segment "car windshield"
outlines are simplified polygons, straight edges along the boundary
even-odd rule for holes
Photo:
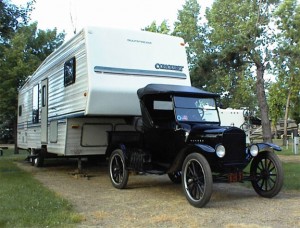
[[[216,106],[215,99],[211,98],[205,98],[185,97],[174,97],[175,111],[175,113],[177,121],[190,122],[219,122],[219,117],[218,112]]]

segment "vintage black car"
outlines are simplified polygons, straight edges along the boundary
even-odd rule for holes
[[[142,117],[135,122],[136,131],[115,132],[109,132],[109,145],[107,151],[109,158],[109,174],[113,186],[120,189],[126,187],[130,171],[154,174],[167,174],[174,183],[182,183],[183,191],[189,203],[196,207],[203,207],[209,202],[213,188],[213,182],[236,182],[251,181],[254,190],[261,196],[271,198],[278,194],[283,184],[283,170],[280,160],[272,150],[281,150],[279,146],[269,143],[257,143],[250,145],[246,145],[246,136],[244,131],[235,127],[220,126],[219,116],[216,102],[219,95],[201,90],[194,87],[156,84],[150,84],[138,90],[137,94],[140,102]],[[243,171],[250,163],[250,172]]]

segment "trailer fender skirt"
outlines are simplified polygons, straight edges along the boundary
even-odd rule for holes
[[[281,151],[282,150],[281,147],[275,144],[271,143],[257,143],[257,145],[259,149],[259,151],[272,150],[272,149],[277,151]]]

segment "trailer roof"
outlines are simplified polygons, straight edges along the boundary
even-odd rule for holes
[[[138,96],[140,99],[144,96],[146,95],[163,94],[182,95],[188,96],[197,95],[197,96],[210,97],[216,98],[220,96],[219,95],[214,93],[209,92],[190,86],[173,85],[161,84],[148,84],[148,85],[144,87],[139,89],[137,92]]]

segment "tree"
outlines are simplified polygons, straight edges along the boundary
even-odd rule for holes
[[[199,58],[201,58],[203,54],[205,46],[205,27],[200,24],[201,19],[200,14],[200,6],[196,0],[187,0],[183,6],[182,10],[178,11],[177,21],[174,24],[174,30],[171,35],[182,37],[188,45],[187,48],[188,61],[190,69],[193,69],[197,63]]]
[[[277,69],[278,80],[282,86],[280,92],[285,95],[286,99],[285,105],[284,126],[283,141],[283,145],[287,144],[286,143],[287,131],[287,121],[289,116],[291,103],[294,101],[297,102],[299,94],[300,86],[300,18],[300,7],[297,2],[297,0],[285,0],[278,8],[275,14],[277,17],[277,26],[281,33],[278,33],[277,40],[278,45],[275,51],[276,55],[275,62]]]
[[[294,102],[293,103],[293,108],[291,114],[292,120],[293,118],[298,126],[300,123],[300,93],[296,98]]]
[[[208,83],[209,85],[216,81],[207,76],[213,67],[210,67],[212,62],[214,61],[212,57],[206,54],[205,48],[206,42],[206,31],[207,27],[203,24],[200,23],[201,19],[200,14],[200,7],[197,0],[186,0],[185,4],[184,4],[182,9],[178,11],[177,21],[174,24],[174,29],[171,33],[169,27],[165,19],[159,27],[154,20],[150,26],[146,26],[144,30],[149,31],[161,33],[170,34],[176,36],[182,37],[187,45],[187,51],[188,61],[192,84],[198,87],[206,87]],[[213,81],[212,83],[209,82]]]
[[[264,76],[265,72],[269,65],[272,56],[270,51],[273,44],[275,36],[270,29],[270,25],[272,17],[272,11],[277,5],[279,1],[273,0],[268,1],[256,0],[248,0],[244,1],[236,0],[215,0],[211,9],[207,11],[208,24],[212,30],[210,38],[215,47],[216,52],[225,59],[230,58],[232,63],[241,61],[250,68],[255,66],[256,72],[256,90],[261,116],[263,132],[263,139],[266,143],[272,141],[271,127],[269,117],[269,110],[266,97]]]
[[[26,7],[17,7],[16,5],[12,4],[11,4],[9,0],[1,0],[0,3],[0,43],[4,42],[11,37],[18,28],[23,24],[27,24],[29,19],[29,15],[33,8],[33,3],[34,5],[35,0],[32,0],[28,2]]]
[[[277,82],[272,83],[269,89],[269,94],[268,101],[270,109],[270,117],[272,121],[273,127],[275,130],[275,135],[279,135],[277,133],[277,123],[283,115],[284,113],[284,106],[286,99],[286,98],[282,93],[282,87],[284,86],[282,83],[277,81]]]
[[[30,24],[22,23],[15,24],[15,22],[7,22],[6,26],[1,25],[1,28],[6,28],[1,32],[6,35],[5,39],[1,40],[0,45],[1,52],[0,57],[0,123],[4,123],[9,126],[14,128],[14,137],[16,143],[17,98],[18,90],[23,84],[27,77],[32,74],[37,67],[52,51],[62,44],[65,35],[62,33],[58,33],[56,29],[43,31],[37,29],[37,23]],[[14,12],[19,12],[19,9],[13,7],[6,3],[5,7],[6,11],[13,8]],[[11,17],[9,17],[12,21],[20,19],[14,16],[20,14],[12,14],[8,13]],[[29,18],[23,15],[24,20]],[[14,32],[12,35],[10,31]]]
[[[167,20],[163,20],[161,24],[161,25],[158,26],[156,23],[156,21],[153,21],[150,26],[147,26],[143,29],[141,30],[148,31],[157,33],[166,34],[170,34],[170,28],[168,24]]]
[[[253,77],[248,69],[243,64],[241,60],[237,61],[233,56],[229,56],[225,59],[217,53],[215,51],[215,46],[209,41],[208,37],[209,29],[202,19],[200,12],[200,6],[196,0],[187,0],[180,11],[179,9],[177,20],[174,24],[174,31],[170,34],[182,37],[188,45],[187,46],[188,61],[191,79],[193,86],[204,88],[210,91],[222,94],[221,103],[226,107],[234,107],[238,108],[243,107],[248,107],[252,109],[258,105],[255,101],[254,85]],[[160,25],[158,27],[155,21],[149,26],[144,30],[163,33]]]

